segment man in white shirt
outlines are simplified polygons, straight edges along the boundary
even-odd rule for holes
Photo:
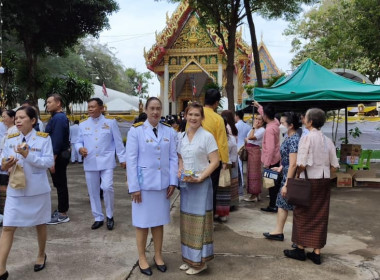
[[[78,163],[82,163],[82,157],[79,153],[75,148],[75,144],[78,142],[79,136],[79,121],[77,120],[75,120],[73,125],[71,126],[70,127],[70,136],[69,138],[71,146],[71,162],[74,163],[77,161]]]
[[[235,120],[236,124],[235,125],[238,131],[237,147],[238,151],[244,143],[244,140],[247,136],[251,128],[248,124],[243,121],[244,113],[243,111],[236,111],[235,116]],[[243,192],[244,186],[244,181],[243,166],[243,162],[238,157],[239,167],[239,195],[243,195],[245,193]]]

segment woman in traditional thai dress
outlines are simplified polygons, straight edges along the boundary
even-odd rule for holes
[[[204,118],[203,107],[197,103],[188,104],[185,114],[187,121],[187,131],[180,135],[180,142],[178,147],[179,161],[179,169],[178,176],[181,180],[180,225],[182,258],[184,262],[179,268],[190,275],[197,274],[207,269],[206,261],[213,259],[213,190],[210,175],[219,165],[218,147],[214,138],[211,134],[201,127],[201,123]]]
[[[227,134],[230,158],[232,155],[233,159],[229,158],[231,166],[231,176],[230,207],[231,211],[235,210],[239,204],[239,183],[237,162],[237,152],[232,151],[231,149],[235,144],[237,148],[238,131],[235,125],[235,120],[234,113],[230,110],[225,110],[221,112],[221,116],[225,119],[226,125]]]
[[[246,148],[248,153],[247,170],[247,193],[249,196],[243,200],[250,202],[256,202],[261,199],[259,196],[261,192],[262,182],[261,154],[262,141],[265,131],[264,125],[265,123],[262,116],[258,114],[255,117],[252,129],[250,131],[247,136],[246,141]]]
[[[331,140],[322,133],[321,128],[324,124],[326,119],[325,114],[321,109],[313,108],[306,111],[306,127],[310,132],[305,136],[300,139],[297,158],[297,173],[302,172],[301,178],[305,178],[303,170],[307,172],[308,179],[311,184],[311,198],[310,207],[296,206],[293,212],[293,223],[292,242],[298,245],[298,248],[291,250],[284,250],[284,255],[290,258],[304,261],[306,257],[312,260],[316,264],[321,264],[321,260],[320,256],[321,250],[326,244],[329,213],[330,195],[331,182],[330,177],[330,169],[334,169],[339,167],[335,146]],[[309,252],[305,255],[305,248],[314,248],[313,252]]]
[[[231,183],[229,186],[218,186],[217,190],[216,199],[216,215],[214,215],[214,219],[216,216],[218,220],[225,223],[228,219],[231,207],[236,207],[238,202],[238,179],[237,146],[236,137],[231,134],[231,130],[227,129],[228,124],[227,122],[227,118],[222,114],[225,123],[228,140],[229,160],[228,165],[230,173]],[[237,204],[235,201],[232,205],[232,190],[234,190],[234,196],[237,196]]]
[[[266,238],[271,240],[282,241],[284,240],[283,230],[288,216],[288,211],[293,210],[293,205],[289,204],[286,198],[287,190],[287,184],[288,178],[292,178],[295,176],[297,164],[297,154],[300,137],[297,132],[298,128],[302,125],[299,116],[292,112],[285,112],[281,117],[280,123],[286,128],[286,136],[280,148],[281,159],[281,163],[280,167],[274,167],[271,169],[283,174],[282,178],[281,187],[277,197],[276,205],[278,209],[276,226],[274,231],[262,233]]]

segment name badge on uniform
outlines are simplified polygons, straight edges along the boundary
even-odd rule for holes
[[[163,138],[164,141],[169,142],[169,139],[167,138]]]
[[[41,152],[41,149],[35,148],[30,148],[30,151],[37,152]]]
[[[90,128],[89,127],[85,127],[85,130],[90,130]]]
[[[105,122],[101,128],[104,129],[110,129],[110,128]]]

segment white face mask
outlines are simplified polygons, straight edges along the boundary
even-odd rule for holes
[[[282,124],[279,125],[281,126],[279,126],[281,134],[284,134],[282,135],[287,134],[288,130],[289,129]]]

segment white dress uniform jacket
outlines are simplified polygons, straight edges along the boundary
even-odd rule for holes
[[[165,124],[159,123],[157,127],[158,131],[158,137],[156,137],[148,120],[143,123],[139,123],[133,126],[128,133],[128,138],[126,147],[127,173],[128,184],[130,193],[142,190],[162,190],[167,188],[171,185],[178,185],[178,180],[177,176],[178,168],[178,158],[176,150],[176,132],[169,126]]]
[[[125,162],[125,151],[120,132],[116,120],[107,118],[101,115],[97,118],[89,118],[79,124],[79,137],[78,142],[74,145],[78,153],[80,148],[85,147],[89,153],[84,159],[84,171],[97,171],[109,169],[114,169],[116,165],[115,156],[115,149],[119,160],[119,162]]]
[[[6,140],[4,149],[0,158],[8,158],[12,156],[18,159],[17,163],[23,166],[26,182],[26,187],[23,189],[14,189],[8,186],[7,191],[7,196],[34,196],[50,192],[51,190],[47,174],[47,169],[53,166],[54,162],[54,158],[51,140],[47,133],[37,132],[33,129],[29,134],[25,136],[20,133],[9,135],[7,140]],[[30,149],[28,155],[25,159],[22,155],[15,153],[15,148],[21,143],[24,136]]]

